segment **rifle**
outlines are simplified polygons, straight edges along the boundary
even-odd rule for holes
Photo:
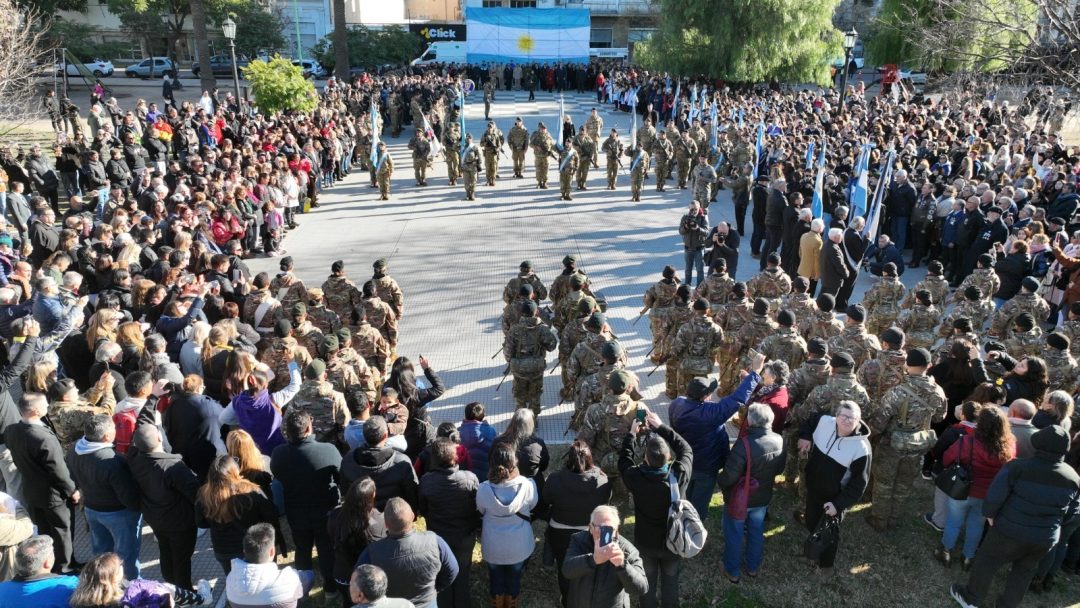
[[[554,373],[557,368],[562,364],[561,360],[557,359],[555,364],[548,373],[549,375]]]
[[[665,364],[668,360],[670,356],[663,356],[660,360],[656,365],[647,375],[647,377],[651,377],[651,376],[660,366]]]
[[[500,349],[494,354],[491,357],[492,360],[497,356],[503,351],[504,347],[500,347]]]
[[[636,325],[636,324],[648,310],[648,307],[644,307],[640,312],[637,318],[632,322],[632,326]]]
[[[648,359],[650,355],[655,351],[656,345],[654,344],[650,349],[644,356],[645,359]]]
[[[496,389],[496,392],[498,392],[505,381],[510,372],[510,366],[508,363],[502,375],[502,379]]]

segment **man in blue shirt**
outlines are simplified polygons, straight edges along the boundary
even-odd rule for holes
[[[32,606],[36,608],[68,608],[69,600],[78,583],[78,577],[53,574],[51,571],[54,563],[53,542],[49,536],[37,535],[29,538],[18,545],[15,557],[15,572],[13,580],[0,583],[0,606]]]

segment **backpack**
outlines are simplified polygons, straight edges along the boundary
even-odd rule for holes
[[[138,408],[132,408],[113,415],[113,421],[116,428],[116,436],[114,442],[115,451],[120,454],[126,454],[130,447],[137,424]]]
[[[668,478],[672,502],[668,515],[666,545],[667,549],[682,558],[692,558],[701,552],[707,539],[708,533],[695,508],[689,501],[680,498],[678,484],[674,474],[669,471]]]

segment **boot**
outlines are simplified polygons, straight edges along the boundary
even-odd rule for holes
[[[970,559],[965,557],[962,562],[961,567],[962,572],[969,572],[973,563],[973,559]]]
[[[934,553],[934,557],[947,568],[951,567],[951,553],[943,546],[939,546]]]
[[[506,604],[505,599],[503,599],[507,596],[500,595],[492,596],[492,602],[493,608],[505,608]]]
[[[505,608],[517,608],[518,598],[515,596],[510,596],[506,596],[506,603],[504,604]]]

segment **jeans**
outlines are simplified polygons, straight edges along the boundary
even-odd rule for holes
[[[764,532],[764,519],[768,507],[761,507],[747,508],[747,516],[745,520],[736,520],[730,517],[725,509],[723,514],[722,525],[725,543],[723,560],[725,570],[729,576],[736,578],[741,577],[741,565],[745,548],[745,558],[747,572],[756,574],[760,570],[763,558]],[[744,548],[744,535],[746,536]]]
[[[692,472],[686,491],[686,498],[694,507],[703,523],[708,519],[708,509],[716,487],[717,477],[717,472],[713,471],[695,471]]]
[[[640,608],[676,608],[679,604],[679,578],[681,558],[666,550],[653,550],[641,549],[640,552],[648,585],[648,591],[640,598]],[[657,592],[658,586],[660,591],[658,603]]]
[[[947,517],[942,540],[943,546],[950,551],[955,547],[962,527],[964,531],[963,556],[968,559],[973,559],[982,537],[985,520],[982,513],[983,498],[970,498],[962,500],[948,498]]]
[[[92,551],[97,555],[107,552],[116,552],[123,561],[124,576],[128,580],[139,578],[141,566],[139,560],[142,519],[141,513],[128,510],[110,512],[96,511],[84,506],[84,513],[90,529]]]
[[[898,251],[902,254],[905,248],[909,221],[910,217],[893,217],[890,223],[891,239],[896,245]]]
[[[991,527],[972,566],[971,573],[963,592],[965,598],[971,605],[986,605],[985,601],[998,570],[1005,565],[1011,566],[1006,582],[994,604],[999,608],[1014,608],[1020,604],[1036,571],[1040,560],[1051,547],[1046,543],[1033,543],[1011,538],[999,532],[995,527]]]
[[[325,523],[311,527],[300,527],[295,525],[290,520],[290,525],[295,546],[295,566],[297,570],[313,570],[312,547],[316,548],[319,556],[320,568],[324,583],[333,582],[334,549]]]
[[[685,267],[684,280],[684,284],[691,285],[691,281],[693,277],[693,270],[696,268],[698,278],[697,283],[699,286],[704,278],[704,270],[703,249],[688,249],[684,250]]]
[[[489,591],[493,597],[504,595],[508,595],[514,597],[520,596],[522,575],[528,560],[514,564],[498,565],[489,563],[488,567],[490,578]]]

